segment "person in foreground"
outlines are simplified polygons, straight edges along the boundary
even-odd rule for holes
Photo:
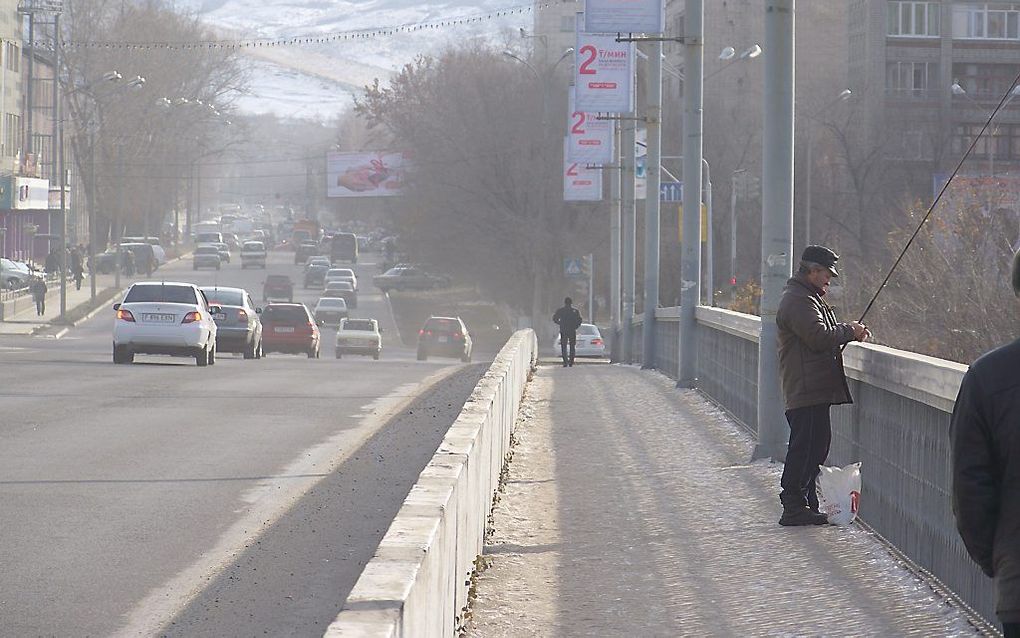
[[[582,318],[579,312],[572,304],[572,299],[568,296],[564,301],[564,306],[558,309],[553,316],[553,322],[559,326],[561,350],[561,354],[563,362],[563,367],[573,366],[575,358],[577,329],[582,325]]]
[[[779,366],[790,437],[781,484],[780,500],[784,510],[778,524],[785,526],[823,525],[828,523],[826,515],[819,512],[815,481],[828,455],[831,438],[830,406],[852,402],[843,365],[841,346],[852,341],[866,341],[870,336],[869,330],[860,322],[838,323],[832,308],[824,301],[831,279],[838,276],[835,266],[840,256],[828,248],[814,245],[804,249],[797,273],[786,284],[777,314]]]
[[[1020,638],[1020,339],[985,354],[972,364],[963,379],[955,404],[950,427],[952,476],[952,507],[958,530],[970,556],[987,576],[995,579],[997,594],[996,612],[1003,625],[1005,638]],[[1014,257],[1012,269],[1012,289],[1020,298],[1020,251]]]

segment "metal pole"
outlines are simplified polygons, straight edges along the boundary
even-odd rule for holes
[[[623,361],[633,363],[633,322],[635,307],[636,243],[635,163],[635,147],[636,123],[633,119],[623,120],[621,140],[621,186],[623,227],[622,232],[622,323]]]
[[[90,286],[90,298],[94,302],[97,295],[97,288],[95,260],[95,246],[97,231],[97,216],[98,208],[96,200],[97,194],[95,168],[95,134],[90,125],[89,138],[89,146],[90,150],[89,161],[88,199],[89,207],[89,231],[88,254]]]
[[[737,244],[737,232],[736,215],[737,199],[736,176],[738,173],[745,172],[745,169],[738,169],[732,173],[731,178],[730,221],[730,278],[733,283],[731,286],[731,303],[735,301],[736,291]]]
[[[111,225],[114,236],[115,256],[115,289],[119,290],[121,286],[121,269],[122,265],[121,244],[121,239],[122,233],[119,227],[124,203],[124,172],[123,153],[119,145],[117,145],[117,162],[119,182],[116,186],[118,193],[117,207],[114,213]]]
[[[647,188],[645,203],[645,246],[643,346],[642,369],[655,369],[656,357],[656,342],[655,317],[659,296],[660,191],[661,171],[661,100],[662,78],[662,41],[651,44],[648,84],[647,119],[647,162],[646,166]]]
[[[35,36],[35,16],[31,9],[29,11],[29,34],[27,64],[26,93],[26,111],[25,116],[26,124],[25,155],[33,153],[34,143],[33,127],[34,121],[33,115],[34,109],[34,58]],[[22,162],[27,158],[23,157]]]
[[[57,129],[56,151],[58,155],[57,160],[57,168],[59,172],[58,183],[60,190],[60,253],[61,257],[60,300],[60,321],[66,321],[67,302],[67,239],[66,178],[65,164],[64,123],[62,115],[59,78],[60,74],[60,56],[61,50],[59,33],[60,15],[56,14],[54,18],[54,45],[53,100],[54,116],[57,122]]]
[[[594,323],[595,319],[594,312],[594,290],[593,286],[594,282],[594,254],[588,254],[588,268],[589,272],[588,285],[588,315],[590,323]]]
[[[805,200],[805,225],[804,236],[805,240],[804,247],[811,245],[812,198],[813,150],[813,132],[814,124],[813,120],[809,118],[807,122],[807,139],[805,177],[805,187],[806,191]]]
[[[686,76],[684,90],[684,115],[683,119],[684,143],[683,178],[684,183],[683,204],[685,213],[682,220],[684,241],[681,247],[681,288],[678,387],[695,387],[697,380],[697,335],[696,308],[700,300],[701,239],[701,224],[700,205],[702,200],[703,118],[703,37],[704,29],[703,0],[686,0],[684,55],[686,62]]]
[[[762,246],[761,279],[762,286],[758,378],[758,444],[754,457],[785,458],[786,426],[779,379],[776,316],[784,285],[792,273],[793,196],[794,154],[795,0],[765,0],[765,72],[764,97]]]
[[[610,218],[610,317],[611,331],[613,335],[612,351],[618,355],[615,336],[618,332],[620,327],[621,277],[621,214],[622,210],[621,193],[621,184],[622,174],[620,157],[621,153],[621,130],[618,121],[614,126],[614,152],[616,159],[616,169],[610,169],[610,197],[611,201]]]
[[[705,165],[706,170],[705,175],[705,191],[704,196],[707,213],[706,260],[706,273],[705,277],[706,291],[706,305],[712,307],[715,305],[714,300],[714,274],[713,221],[714,217],[713,213],[712,184],[708,168],[707,161]]]

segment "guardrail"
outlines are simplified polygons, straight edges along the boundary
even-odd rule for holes
[[[913,562],[930,573],[989,622],[995,624],[993,585],[971,561],[956,530],[950,500],[949,421],[966,365],[877,345],[852,343],[845,349],[844,362],[855,403],[833,408],[833,441],[828,462],[837,466],[862,461],[863,488],[860,517]],[[717,308],[697,307],[698,345],[697,372],[699,390],[752,432],[757,432],[757,394],[759,317]],[[656,313],[657,348],[655,367],[673,378],[677,376],[676,360],[679,344],[677,308],[665,308]],[[640,358],[641,317],[635,317],[635,350]]]
[[[510,438],[528,378],[537,360],[538,344],[533,330],[524,330],[513,334],[475,389],[429,464],[425,468],[384,536],[373,558],[368,562],[334,622],[327,629],[325,636],[352,638],[384,637],[395,638],[453,638],[460,628],[468,602],[470,580],[477,557],[482,553],[486,522],[510,444]]]

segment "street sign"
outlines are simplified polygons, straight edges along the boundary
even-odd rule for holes
[[[632,82],[635,75],[635,48],[633,42],[616,42],[616,35],[592,35],[584,32],[583,15],[578,13],[576,32],[574,83],[576,90],[576,110],[592,113],[630,113],[633,109],[633,91]]]
[[[664,18],[664,0],[585,0],[585,33],[636,33],[657,34],[663,32]]]
[[[683,200],[683,187],[681,182],[671,181],[660,183],[660,201],[667,202],[678,202]]]
[[[584,259],[565,258],[564,261],[564,273],[566,277],[573,278],[581,278],[585,277]]]
[[[597,118],[595,113],[590,113],[579,110],[575,105],[575,87],[570,87],[568,97],[570,116],[567,128],[568,136],[567,158],[572,162],[576,162],[588,164],[611,164],[614,160],[613,137],[614,128],[612,120],[601,120]]]

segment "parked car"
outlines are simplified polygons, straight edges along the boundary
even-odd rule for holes
[[[315,287],[321,288],[324,284],[325,276],[329,269],[328,266],[315,264],[309,267],[304,274],[304,289]]]
[[[373,280],[374,284],[385,293],[391,290],[422,290],[450,286],[450,281],[448,277],[430,274],[419,268],[412,266],[396,266],[383,274],[375,276]]]
[[[349,281],[336,281],[327,283],[321,295],[323,297],[330,297],[343,298],[347,304],[349,308],[356,308],[358,304],[358,295]]]
[[[197,270],[200,268],[214,268],[217,270],[221,270],[221,258],[218,250],[215,246],[207,245],[205,246],[199,246],[194,249],[193,256],[193,270]]]
[[[355,272],[349,268],[331,268],[327,273],[325,280],[326,284],[336,281],[347,281],[352,284],[354,290],[358,290],[358,281]]]
[[[159,261],[156,255],[155,248],[152,244],[142,242],[126,243],[121,242],[121,249],[131,251],[134,255],[135,265],[138,272],[146,272],[150,273],[158,269],[159,265]]]
[[[277,352],[296,354],[306,353],[309,358],[318,358],[320,353],[320,343],[321,337],[318,325],[305,305],[298,303],[270,303],[263,310],[262,316],[263,334],[263,349],[264,353]]]
[[[604,357],[606,354],[606,348],[605,343],[597,326],[587,323],[583,323],[577,330],[577,335],[575,347],[575,354],[579,357]],[[560,338],[558,334],[554,340],[554,349],[555,353],[560,353]]]
[[[342,319],[348,318],[349,314],[348,308],[344,299],[339,297],[321,297],[314,307],[313,315],[320,325],[338,325]]]
[[[219,253],[222,262],[230,264],[231,260],[231,255],[230,250],[227,244],[223,242],[211,244],[216,247]]]
[[[293,282],[288,275],[268,275],[264,283],[263,292],[263,300],[266,301],[273,299],[286,299],[290,302],[293,302]]]
[[[335,355],[337,359],[341,359],[343,354],[350,354],[371,355],[375,361],[380,358],[382,346],[381,330],[376,319],[354,319],[348,318],[341,321],[337,331],[335,345]]]
[[[183,357],[194,357],[198,366],[215,364],[217,327],[213,317],[222,309],[210,304],[204,293],[195,284],[172,282],[140,282],[131,285],[122,302],[113,305],[116,315],[113,328],[113,360],[115,364],[128,364],[133,362],[136,354],[153,354]]]
[[[260,241],[247,241],[242,245],[240,254],[242,270],[248,267],[248,266],[266,268],[267,252],[265,244]]]
[[[112,249],[95,256],[96,262],[96,271],[100,273],[107,274],[113,273],[116,269],[117,260],[116,259],[116,251]],[[128,249],[122,249],[120,263],[122,269],[126,261],[126,255],[131,251]]]
[[[0,259],[0,282],[2,282],[2,287],[8,289],[15,289],[22,288],[28,285],[32,277],[36,275],[25,262],[20,262],[4,258]]]
[[[245,359],[260,359],[262,355],[262,326],[260,318],[260,309],[256,307],[249,293],[242,288],[218,287],[203,287],[202,290],[211,305],[217,306],[222,310],[213,316],[217,326],[216,348],[218,352],[241,353]]]
[[[473,348],[473,342],[465,324],[459,317],[430,317],[419,332],[417,351],[417,359],[423,361],[432,356],[458,357],[464,362],[470,362]]]
[[[302,241],[295,246],[295,251],[294,264],[302,264],[310,256],[318,254],[319,247],[317,241],[307,239]]]
[[[146,243],[152,246],[153,256],[158,267],[167,264],[166,253],[161,244],[161,240],[157,237],[151,236],[133,236],[131,237],[122,237],[121,242],[122,245],[130,243]]]

